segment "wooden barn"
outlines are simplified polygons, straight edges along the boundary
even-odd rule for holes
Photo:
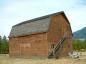
[[[56,58],[60,57],[67,56],[70,51],[72,51],[72,32],[70,24],[64,12],[62,11],[60,12],[59,12],[52,14],[44,16],[29,20],[23,22],[13,26],[9,36],[9,55],[12,57],[21,57],[30,58],[34,57],[47,58]]]

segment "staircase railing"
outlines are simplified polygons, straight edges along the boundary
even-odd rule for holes
[[[56,57],[57,53],[58,55],[59,50],[61,47],[63,43],[66,38],[65,35],[60,39],[60,40],[54,47],[50,52],[48,56],[48,58],[49,58],[53,57],[51,58]]]

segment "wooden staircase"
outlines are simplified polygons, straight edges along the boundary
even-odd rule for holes
[[[48,56],[48,58],[57,58],[59,53],[60,48],[62,47],[64,42],[66,38],[65,35],[64,35],[54,47],[50,52]]]

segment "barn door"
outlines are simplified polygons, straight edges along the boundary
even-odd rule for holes
[[[31,49],[31,45],[28,43],[21,43],[20,46],[20,55],[24,57],[26,57],[30,56]]]

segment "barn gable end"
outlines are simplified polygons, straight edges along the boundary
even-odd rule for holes
[[[66,38],[66,39],[63,44],[64,44],[63,48],[60,50],[62,50],[60,54],[59,52],[59,56],[67,56],[67,53],[71,51],[69,50],[72,50],[72,33],[70,25],[67,21],[69,21],[63,17],[65,16],[63,15],[55,15],[57,16],[52,16],[51,18],[51,22],[48,33],[48,42],[49,40],[51,47],[52,45],[56,46],[54,45],[59,44],[59,40],[61,40],[65,34]],[[66,53],[65,51],[66,49]],[[65,52],[65,53],[64,54],[64,52]]]

